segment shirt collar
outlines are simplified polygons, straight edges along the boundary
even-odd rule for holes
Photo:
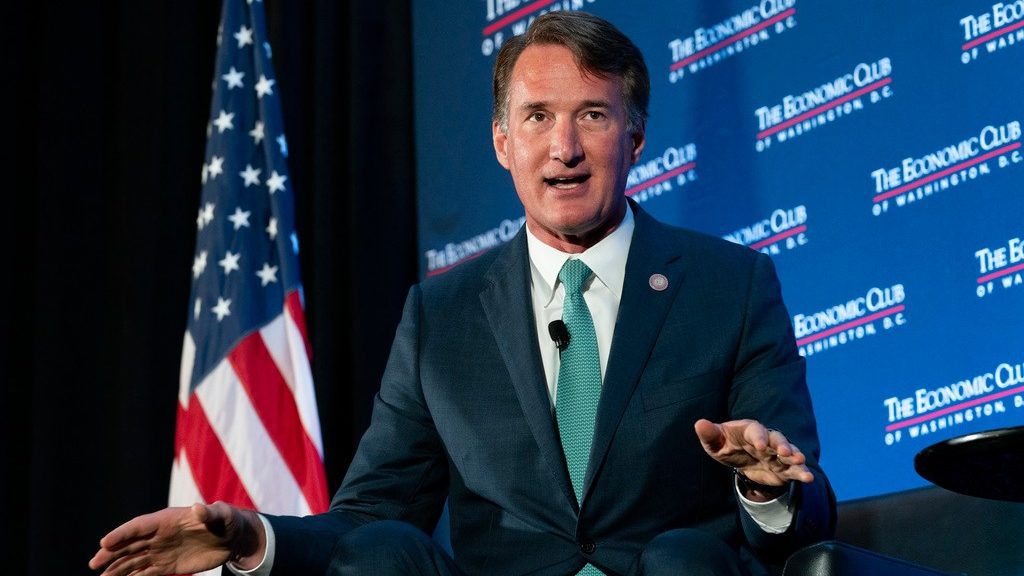
[[[620,301],[625,273],[625,266],[635,224],[632,209],[628,207],[623,219],[613,232],[582,253],[575,255],[563,252],[541,241],[526,226],[528,250],[532,269],[533,289],[547,308],[553,299],[559,272],[566,260],[572,257],[582,260],[594,273],[596,280],[604,284],[612,293]]]

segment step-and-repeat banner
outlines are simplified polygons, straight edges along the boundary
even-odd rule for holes
[[[653,84],[645,154],[631,172],[626,193],[663,221],[703,231],[769,254],[778,268],[801,355],[805,356],[823,447],[823,462],[842,500],[919,487],[926,483],[913,472],[913,455],[934,442],[972,432],[1024,423],[1024,0],[813,1],[809,0],[462,0],[447,2],[420,0],[413,3],[419,219],[422,276],[437,275],[512,238],[524,221],[509,175],[495,161],[490,134],[490,77],[495,54],[504,40],[521,33],[534,17],[551,10],[585,10],[609,19],[637,43],[646,57]]]

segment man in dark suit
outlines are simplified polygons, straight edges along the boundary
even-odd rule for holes
[[[582,13],[554,13],[538,18],[527,33],[506,42],[495,63],[493,140],[498,161],[509,170],[526,214],[526,226],[510,244],[411,289],[367,432],[329,513],[305,518],[260,516],[221,504],[166,510],[132,520],[107,536],[91,565],[110,575],[196,571],[232,560],[231,569],[259,574],[759,574],[796,547],[831,535],[835,499],[817,462],[818,442],[804,374],[771,262],[766,256],[710,237],[662,225],[624,197],[626,175],[643,150],[649,82],[640,52],[608,22]],[[453,557],[427,537],[448,500]]]

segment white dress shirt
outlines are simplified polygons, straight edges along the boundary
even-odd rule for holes
[[[559,352],[548,331],[548,323],[562,318],[564,288],[557,275],[565,261],[571,258],[581,259],[594,273],[589,282],[584,284],[584,297],[593,319],[597,339],[602,380],[605,374],[625,276],[625,267],[635,225],[632,210],[627,208],[624,219],[613,232],[596,244],[580,254],[567,254],[542,242],[527,228],[527,241],[531,270],[531,284],[532,302],[541,354],[552,410],[555,404],[559,364]],[[788,494],[769,502],[761,503],[748,500],[736,488],[739,501],[759,526],[768,533],[782,533],[788,529],[793,517]],[[261,516],[267,536],[267,553],[261,565],[249,571],[239,570],[229,562],[228,567],[235,574],[250,576],[269,576],[272,567],[275,544],[273,531],[269,523]]]

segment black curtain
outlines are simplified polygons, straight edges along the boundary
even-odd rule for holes
[[[2,18],[8,105],[4,241],[7,314],[0,337],[4,440],[2,565],[5,574],[89,574],[86,564],[102,535],[129,517],[165,506],[171,461],[180,353],[185,324],[220,2],[119,0],[99,3],[15,3]],[[303,281],[330,488],[337,488],[363,430],[407,289],[416,277],[415,215],[409,7],[407,1],[353,2],[265,2],[289,146],[290,181],[296,192]]]

